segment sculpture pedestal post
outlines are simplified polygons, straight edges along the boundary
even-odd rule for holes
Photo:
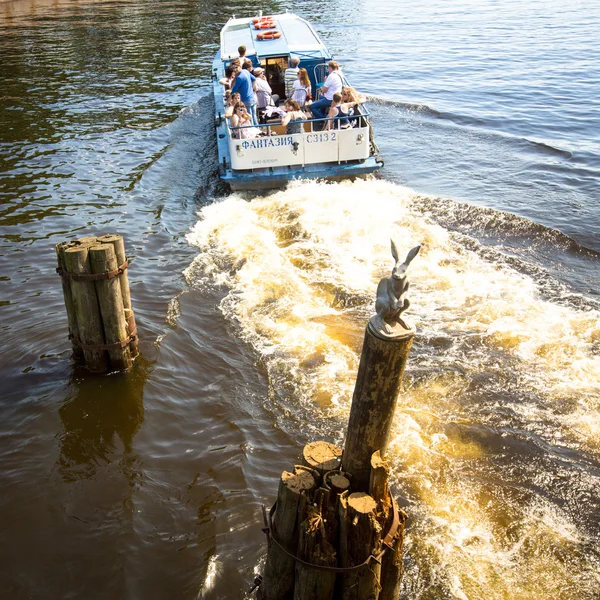
[[[344,450],[342,458],[343,470],[352,474],[352,490],[368,492],[371,469],[371,458],[374,452],[379,451],[383,457],[386,451],[398,394],[400,390],[404,371],[415,332],[413,326],[391,335],[381,334],[370,321],[365,332],[365,336],[352,403]]]
[[[295,475],[284,473],[277,502],[268,514],[264,510],[265,532],[270,537],[264,578],[258,594],[260,600],[372,600],[397,600],[401,590],[404,529],[407,516],[398,506],[389,489],[389,466],[383,458],[387,448],[395,407],[415,329],[403,320],[402,313],[411,305],[405,294],[410,286],[406,273],[409,264],[419,251],[420,245],[409,252],[404,263],[400,264],[397,246],[392,240],[392,254],[396,262],[391,276],[379,281],[374,315],[367,326],[353,398],[344,451],[327,442],[314,442],[305,447],[303,454],[306,467],[296,466]],[[310,485],[299,485],[298,472],[301,468],[310,472]],[[340,453],[342,470],[338,471]]]

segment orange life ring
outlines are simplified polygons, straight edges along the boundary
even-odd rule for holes
[[[260,40],[266,40],[279,39],[282,35],[280,31],[276,30],[275,31],[271,31],[263,32],[257,34],[257,39]]]
[[[262,21],[258,23],[255,24],[255,29],[269,29],[277,27],[275,21],[269,20],[267,21]]]
[[[257,23],[267,20],[269,21],[273,20],[273,17],[269,16],[262,16],[264,17],[259,17],[252,19],[252,22],[256,24]]]

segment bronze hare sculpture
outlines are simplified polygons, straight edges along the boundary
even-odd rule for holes
[[[417,246],[409,251],[404,262],[400,263],[398,248],[395,242],[391,239],[391,250],[395,263],[390,276],[380,280],[377,290],[375,309],[377,314],[371,320],[371,324],[379,334],[390,336],[411,329],[401,318],[401,314],[411,305],[406,295],[409,285],[407,270],[409,265],[419,252],[421,246]],[[398,325],[402,327],[399,331]]]

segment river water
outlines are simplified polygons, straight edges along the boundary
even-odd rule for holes
[[[4,598],[242,598],[265,559],[259,506],[273,502],[279,473],[298,460],[303,444],[318,439],[343,441],[365,324],[372,313],[376,282],[390,270],[389,237],[397,238],[402,251],[423,244],[413,263],[410,318],[418,327],[395,417],[390,453],[395,491],[409,515],[403,597],[423,599],[594,599],[600,588],[600,115],[599,1],[433,0],[277,3],[254,6],[239,1],[21,0],[0,4],[0,311],[1,323],[0,516],[0,596]],[[370,95],[376,138],[387,163],[379,178],[368,181],[328,185],[309,181],[269,195],[226,195],[216,180],[209,77],[220,29],[227,17],[255,9],[274,12],[292,9],[311,21],[356,87]],[[54,272],[56,242],[106,231],[122,233],[134,261],[129,274],[143,353],[130,375],[93,376],[71,363],[60,282]]]

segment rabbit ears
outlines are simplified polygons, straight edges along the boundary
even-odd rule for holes
[[[421,247],[420,245],[415,247],[409,251],[405,260],[404,265],[408,266],[412,260],[416,257]],[[397,246],[394,240],[392,238],[391,243],[391,249],[392,255],[397,264],[399,261],[399,254]]]

